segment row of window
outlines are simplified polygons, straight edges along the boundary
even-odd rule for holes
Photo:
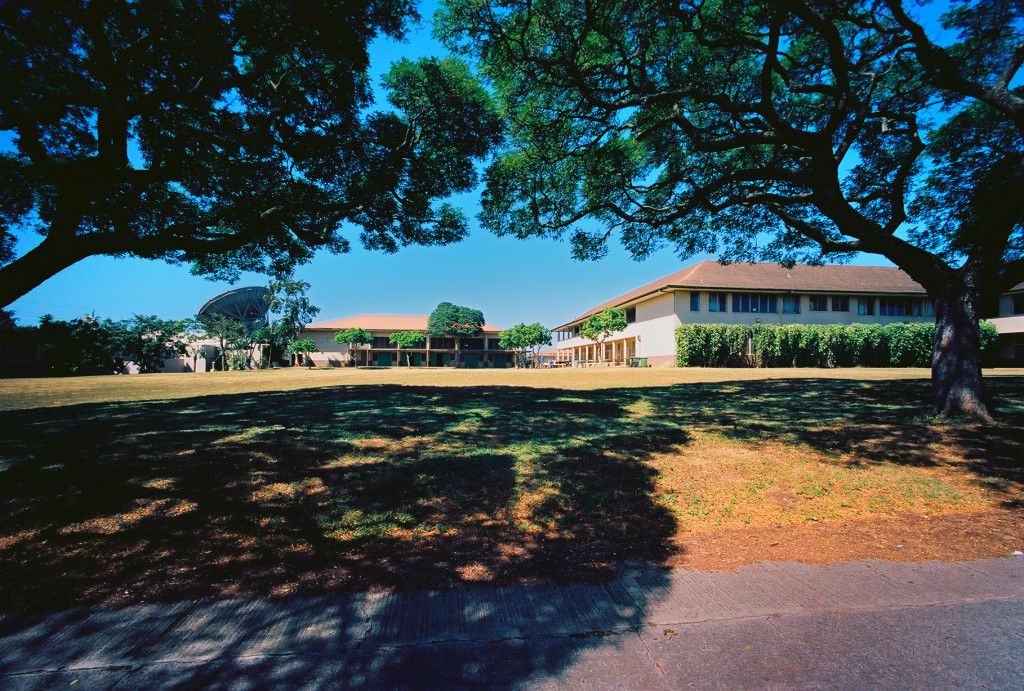
[[[859,316],[917,317],[929,315],[934,311],[929,311],[924,298],[873,296],[852,298],[845,295],[807,294],[807,312],[849,312],[855,307]],[[800,295],[764,293],[744,293],[708,292],[708,311],[715,313],[752,313],[779,314],[780,305],[783,314],[801,314],[802,304]],[[576,325],[569,330],[555,333],[556,340],[566,340],[580,335],[580,325]],[[690,312],[701,312],[700,292],[690,291]],[[1014,314],[1024,313],[1024,294],[1014,295]],[[636,306],[624,308],[627,323],[636,322]]]
[[[709,312],[760,313],[778,314],[781,296],[782,313],[787,314],[799,314],[801,310],[800,296],[754,293],[733,293],[729,311],[729,294],[724,292],[709,292]],[[922,316],[924,312],[924,300],[920,298],[886,297],[863,297],[857,299],[857,314],[862,315],[874,315],[877,300],[878,316]],[[808,300],[808,312],[827,312],[831,306],[831,312],[849,312],[851,308],[850,296],[809,295]],[[700,292],[690,292],[690,312],[700,312]]]

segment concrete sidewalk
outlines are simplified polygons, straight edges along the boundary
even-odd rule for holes
[[[767,563],[730,572],[671,571],[649,567],[625,568],[608,583],[553,586],[468,587],[449,591],[347,595],[304,598],[186,602],[0,618],[0,689],[179,688],[556,689],[567,688],[646,689],[709,688],[1024,688],[1024,557],[949,564],[858,561],[821,568],[791,563]]]

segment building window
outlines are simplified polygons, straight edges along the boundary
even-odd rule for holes
[[[909,298],[895,298],[883,297],[879,299],[879,316],[922,316],[922,307],[923,301],[919,299]]]
[[[385,336],[372,336],[372,348],[390,348],[392,347],[389,341],[389,337]]]
[[[501,350],[499,342],[499,339],[487,339],[487,350]]]
[[[862,297],[858,299],[858,315],[867,316],[874,315],[874,297]]]
[[[454,348],[454,338],[430,338],[430,349],[447,349],[449,350]]]
[[[849,312],[850,308],[849,297],[845,296],[832,296],[831,301],[831,308],[833,312]]]
[[[1024,314],[1024,293],[1019,293],[1012,296],[1012,309],[1014,315]]]
[[[709,312],[727,312],[727,294],[723,292],[711,292],[709,295]]]
[[[690,312],[700,312],[700,292],[690,292]]]
[[[827,297],[823,295],[809,295],[809,311],[814,312],[823,312],[827,311]]]
[[[460,348],[468,350],[484,350],[484,338],[467,338],[461,340]]]
[[[733,294],[732,307],[732,312],[743,313],[777,313],[777,296],[769,294],[744,294]]]
[[[783,313],[788,314],[800,314],[800,297],[796,295],[785,295],[783,298]]]
[[[625,318],[627,323],[632,323],[636,321],[636,310],[635,306],[633,307],[629,307],[624,310],[625,314]]]

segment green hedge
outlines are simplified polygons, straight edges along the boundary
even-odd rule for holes
[[[888,325],[868,324],[836,325],[766,325],[686,324],[676,328],[676,366],[735,367],[849,367],[860,366],[883,367],[931,367],[935,324],[921,323],[893,323]],[[997,354],[997,331],[990,322],[981,322],[982,365],[994,366]]]

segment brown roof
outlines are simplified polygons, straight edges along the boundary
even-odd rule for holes
[[[426,331],[429,317],[417,315],[359,315],[322,322],[303,327],[307,330],[329,330],[336,331],[351,328],[361,328],[371,331]],[[485,324],[482,330],[487,333],[503,331],[501,328]]]
[[[598,305],[563,325],[567,326],[609,307],[619,307],[666,289],[695,288],[702,290],[747,290],[856,293],[926,294],[925,289],[902,270],[895,267],[838,265],[809,266],[796,264],[791,270],[774,263],[733,263],[724,265],[712,260],[704,260],[695,264]]]

